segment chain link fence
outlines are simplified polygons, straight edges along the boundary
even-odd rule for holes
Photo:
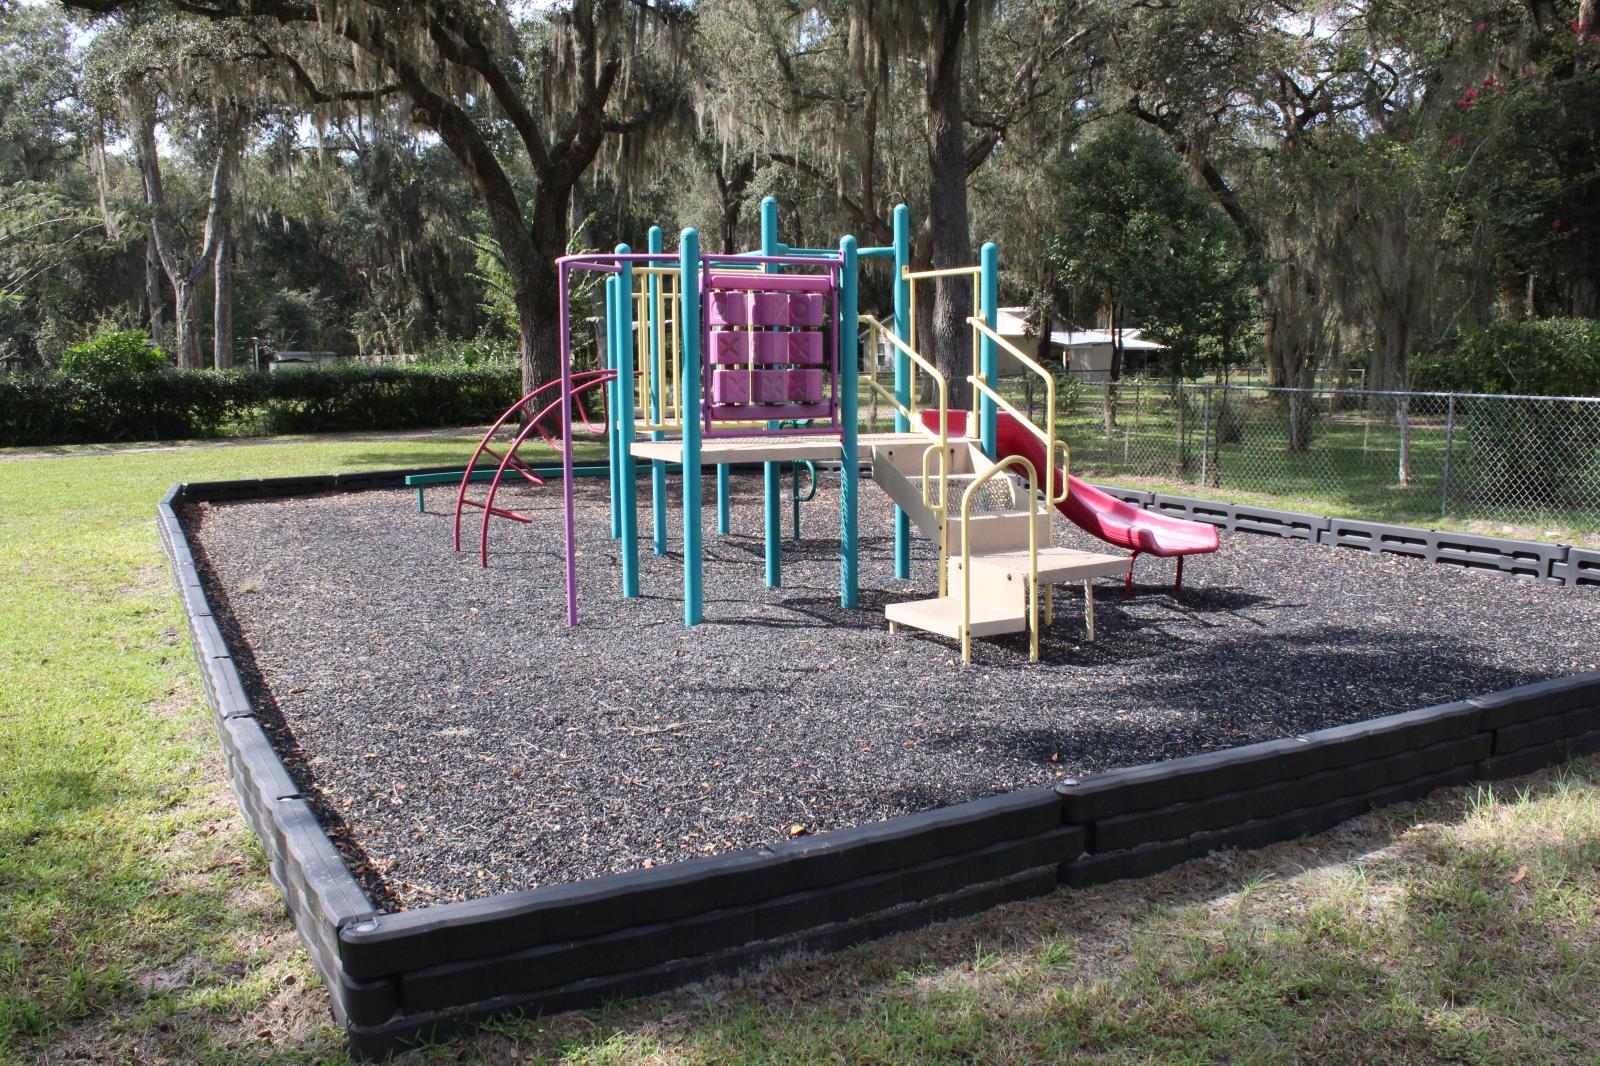
[[[1421,524],[1447,519],[1523,527],[1530,535],[1600,541],[1600,399],[1348,390],[1332,388],[1290,389],[1248,385],[1178,385],[1133,381],[1110,384],[1059,380],[1058,424],[1070,445],[1073,472],[1086,479],[1107,482],[1150,480],[1194,486],[1194,495],[1220,490],[1277,497],[1287,509],[1325,509],[1333,514]],[[1012,378],[1004,390],[1018,407],[1043,413],[1042,389]]]

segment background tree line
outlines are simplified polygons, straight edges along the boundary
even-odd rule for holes
[[[1360,365],[1379,388],[1423,382],[1473,387],[1465,366],[1489,365],[1505,389],[1584,388],[1593,332],[1567,323],[1600,315],[1600,28],[1593,1],[1514,0],[1295,4],[1252,0],[579,0],[530,8],[467,0],[322,5],[295,0],[70,0],[65,6],[0,2],[0,353],[13,368],[49,367],[93,332],[143,329],[183,367],[248,363],[259,337],[277,348],[473,361],[519,359],[525,384],[556,372],[554,257],[571,247],[638,242],[647,224],[699,226],[709,247],[753,246],[756,200],[777,194],[791,242],[887,241],[893,204],[911,204],[916,261],[936,267],[974,262],[974,239],[1001,243],[1005,301],[1080,326],[1139,326],[1171,346],[1165,372],[1190,376],[1253,363],[1282,385]],[[960,369],[970,294],[953,280],[922,305],[938,360]],[[1456,361],[1463,337],[1510,326],[1534,363],[1571,362],[1572,373],[1520,370],[1493,354]]]

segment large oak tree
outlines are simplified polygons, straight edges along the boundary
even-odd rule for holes
[[[575,186],[617,138],[624,141],[608,159],[621,164],[634,155],[626,142],[665,128],[679,113],[686,73],[676,69],[690,17],[687,5],[670,0],[571,0],[518,19],[506,6],[486,0],[424,0],[403,4],[348,0],[342,3],[254,0],[67,0],[68,6],[102,15],[161,6],[203,19],[246,26],[275,63],[278,74],[314,110],[346,112],[392,96],[405,100],[413,123],[437,136],[461,164],[481,204],[511,280],[520,325],[524,383],[530,388],[559,374],[558,299],[555,259],[567,249],[568,208]]]

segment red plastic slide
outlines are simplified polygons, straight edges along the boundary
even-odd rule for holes
[[[1179,558],[1176,584],[1181,587],[1183,556],[1215,552],[1219,546],[1219,532],[1215,526],[1151,512],[1116,498],[1068,474],[1070,493],[1057,508],[1075,525],[1103,541],[1131,551],[1128,586],[1131,590],[1132,564],[1139,554]],[[1002,456],[1016,455],[1027,459],[1042,471],[1045,467],[1044,446],[1031,431],[1006,411],[997,412],[997,447]],[[948,415],[949,432],[954,435],[965,433],[966,412],[951,411]],[[1055,466],[1051,480],[1052,494],[1058,494],[1064,470]],[[937,425],[937,412],[921,411],[927,425]]]

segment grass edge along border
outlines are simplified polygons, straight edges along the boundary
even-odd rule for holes
[[[215,619],[177,510],[187,502],[270,498],[402,486],[406,476],[449,467],[174,485],[156,509],[160,538],[174,575],[231,788],[269,860],[269,871],[357,1055],[378,1058],[498,1013],[555,1013],[739,971],[791,952],[832,950],[1055,890],[1147,875],[1223,848],[1250,848],[1321,831],[1373,809],[1455,784],[1521,774],[1600,749],[1600,673],[1581,674],[1292,737],[1093,775],[770,846],[486,898],[380,915],[354,879],[263,732]],[[1246,531],[1415,555],[1437,563],[1476,566],[1555,584],[1600,584],[1600,552],[1357,522],[1128,490],[1112,490],[1130,502]]]

